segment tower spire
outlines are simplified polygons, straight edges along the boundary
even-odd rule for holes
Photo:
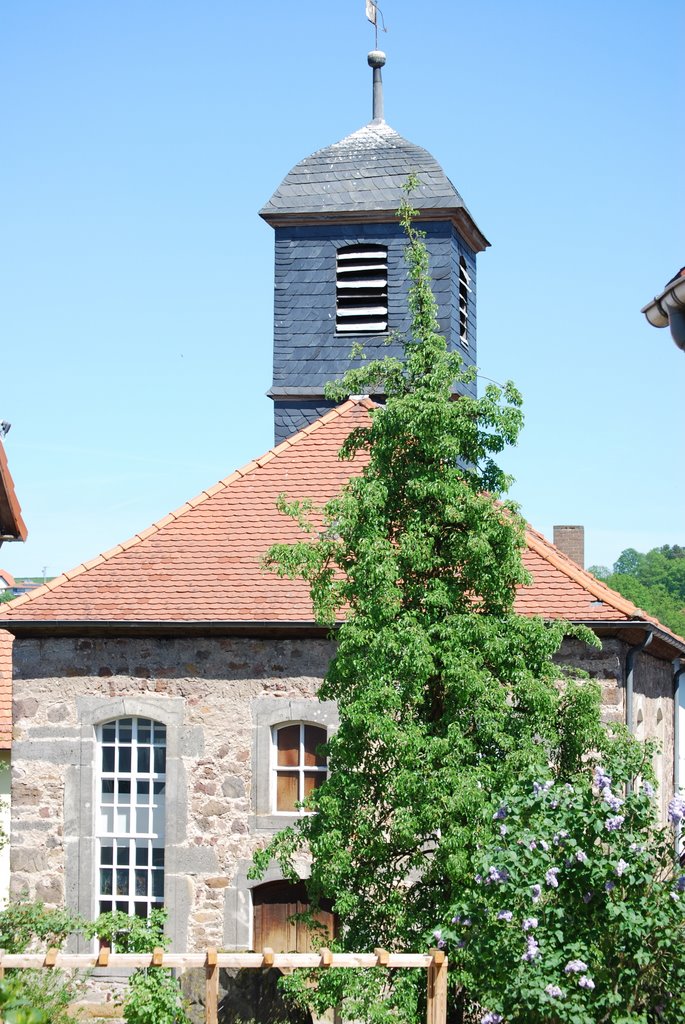
[[[369,65],[373,70],[373,86],[372,119],[374,123],[384,121],[384,110],[383,91],[381,69],[386,64],[386,57],[385,53],[379,50],[372,50],[368,55],[367,59]]]

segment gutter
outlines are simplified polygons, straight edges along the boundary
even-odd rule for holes
[[[634,667],[637,654],[645,650],[651,643],[654,637],[654,631],[652,628],[647,634],[641,644],[633,645],[627,652],[625,672],[626,694],[626,725],[629,732],[634,735],[634,714],[633,710],[634,700]]]
[[[0,630],[4,630],[17,637],[29,638],[46,636],[113,637],[148,636],[194,637],[203,635],[226,636],[279,636],[328,637],[339,627],[340,623],[330,626],[321,624],[311,620],[114,620],[38,620],[0,619]]]
[[[681,738],[680,733],[681,703],[682,689],[681,680],[685,670],[685,663],[679,659],[674,659],[673,664],[674,702],[674,770],[673,774],[674,794],[678,794],[681,788],[680,767],[680,753]],[[676,846],[676,854],[681,853],[682,841],[682,828],[680,824],[676,830],[675,842]]]
[[[670,325],[671,334],[677,346],[685,351],[685,277],[682,270],[666,285],[664,290],[649,303],[643,307],[641,311],[652,326],[662,328]]]

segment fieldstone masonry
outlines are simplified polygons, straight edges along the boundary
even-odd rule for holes
[[[95,868],[93,860],[95,726],[112,718],[135,715],[153,718],[167,725],[167,806],[165,888],[174,948],[225,947],[224,904],[238,873],[247,887],[245,866],[274,831],[274,821],[267,812],[263,829],[254,798],[260,773],[268,783],[269,726],[311,706],[313,722],[334,717],[314,697],[333,650],[328,640],[263,640],[211,639],[81,639],[19,640],[15,641],[12,890],[55,905],[63,903],[91,917],[95,909]],[[243,949],[249,946],[249,916],[240,934]],[[252,763],[256,745],[266,752],[264,763]],[[261,716],[267,739],[254,735]],[[286,825],[290,816],[279,816],[278,826]],[[241,902],[250,904],[247,891]]]
[[[251,885],[247,875],[253,853],[291,818],[273,814],[269,799],[270,727],[283,721],[306,720],[336,727],[335,708],[314,699],[334,648],[324,639],[258,639],[236,638],[51,638],[14,640],[14,729],[12,808],[12,893],[25,891],[49,904],[65,904],[89,917],[95,912],[94,816],[95,804],[95,727],[113,718],[139,715],[163,722],[167,728],[167,800],[165,890],[174,949],[249,948],[251,941]],[[673,763],[673,710],[670,663],[644,653],[636,658],[635,703],[638,733],[659,737],[662,744],[661,764]],[[617,639],[605,639],[601,652],[571,638],[564,643],[557,661],[582,669],[601,683],[605,719],[624,720],[624,673],[628,645]],[[661,794],[663,814],[672,795],[672,781],[666,779]]]

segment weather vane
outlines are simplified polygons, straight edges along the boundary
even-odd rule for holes
[[[378,49],[378,17],[380,16],[382,32],[387,32],[382,12],[375,1],[376,0],[365,0],[366,10],[366,18],[374,25],[375,33],[375,48]]]

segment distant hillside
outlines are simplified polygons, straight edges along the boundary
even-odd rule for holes
[[[655,616],[665,625],[681,636],[685,636],[685,547],[678,545],[665,545],[643,554],[630,547],[623,551],[611,569],[604,566],[593,566],[588,570],[647,612]]]

